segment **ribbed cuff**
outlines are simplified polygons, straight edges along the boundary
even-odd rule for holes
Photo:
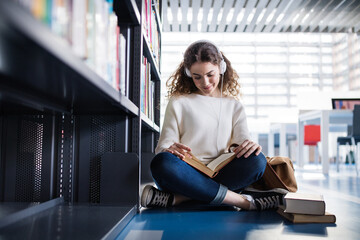
[[[211,204],[215,204],[213,205],[220,204],[223,202],[223,201],[226,195],[226,193],[228,189],[226,186],[220,184],[220,186],[216,196],[215,197],[210,203]]]

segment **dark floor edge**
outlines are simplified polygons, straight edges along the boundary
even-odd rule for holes
[[[24,219],[25,218],[32,216],[56,206],[61,204],[64,203],[64,199],[62,197],[54,199],[53,199],[46,202],[42,203],[39,204],[17,212],[9,215],[1,219],[0,220],[0,229],[10,225]]]
[[[129,212],[113,227],[102,239],[103,240],[111,240],[115,239],[126,226],[136,214],[137,212],[137,207],[135,206],[132,208],[131,208]]]

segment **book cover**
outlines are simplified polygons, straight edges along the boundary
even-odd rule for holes
[[[186,156],[183,160],[193,167],[202,172],[211,178],[213,178],[217,175],[219,171],[236,157],[236,155],[233,151],[228,153],[224,153],[222,154],[218,157],[208,164],[206,165],[203,163],[191,153],[190,152],[191,157]]]
[[[286,203],[285,212],[290,213],[308,214],[317,215],[324,215],[325,213],[325,202],[323,197],[321,194],[307,193],[298,193],[288,192],[290,193],[286,194],[284,198]]]
[[[284,206],[280,206],[277,210],[277,213],[289,221],[293,223],[335,223],[336,221],[336,216],[333,214],[327,212],[326,211],[324,215],[314,215],[304,214],[288,213],[284,211],[285,207]]]

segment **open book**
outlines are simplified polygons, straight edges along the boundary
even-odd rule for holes
[[[184,161],[193,167],[207,175],[211,178],[213,178],[217,175],[219,171],[236,157],[236,155],[234,152],[224,153],[206,165],[196,158],[193,154],[189,152],[191,156],[191,157],[186,156],[183,160]]]

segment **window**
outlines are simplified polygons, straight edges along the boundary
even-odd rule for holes
[[[287,96],[258,96],[258,104],[261,105],[287,105],[288,101],[288,100]]]
[[[239,76],[239,81],[241,85],[242,99],[249,119],[265,121],[274,108],[285,110],[297,107],[297,94],[305,91],[310,92],[329,91],[333,89],[342,90],[355,89],[360,90],[360,41],[358,36],[349,34],[281,33],[226,33],[222,34],[216,33],[170,33],[164,32],[162,39],[162,77],[166,80],[179,64],[188,45],[192,42],[199,39],[210,39],[217,44],[220,49],[228,57]],[[166,93],[165,85],[161,91]],[[165,111],[164,106],[161,111]]]
[[[314,63],[318,64],[319,62],[319,57],[318,55],[300,54],[292,54],[289,58],[290,63]]]
[[[284,54],[257,54],[256,58],[257,62],[262,63],[285,63],[287,59],[286,55]]]
[[[257,72],[260,73],[281,73],[285,74],[287,69],[286,65],[270,64],[259,64],[257,67]]]
[[[254,73],[255,71],[255,66],[252,64],[234,64],[233,67],[238,73]]]
[[[287,89],[286,85],[273,85],[271,86],[258,86],[257,89],[257,93],[259,94],[270,95],[287,94]]]

